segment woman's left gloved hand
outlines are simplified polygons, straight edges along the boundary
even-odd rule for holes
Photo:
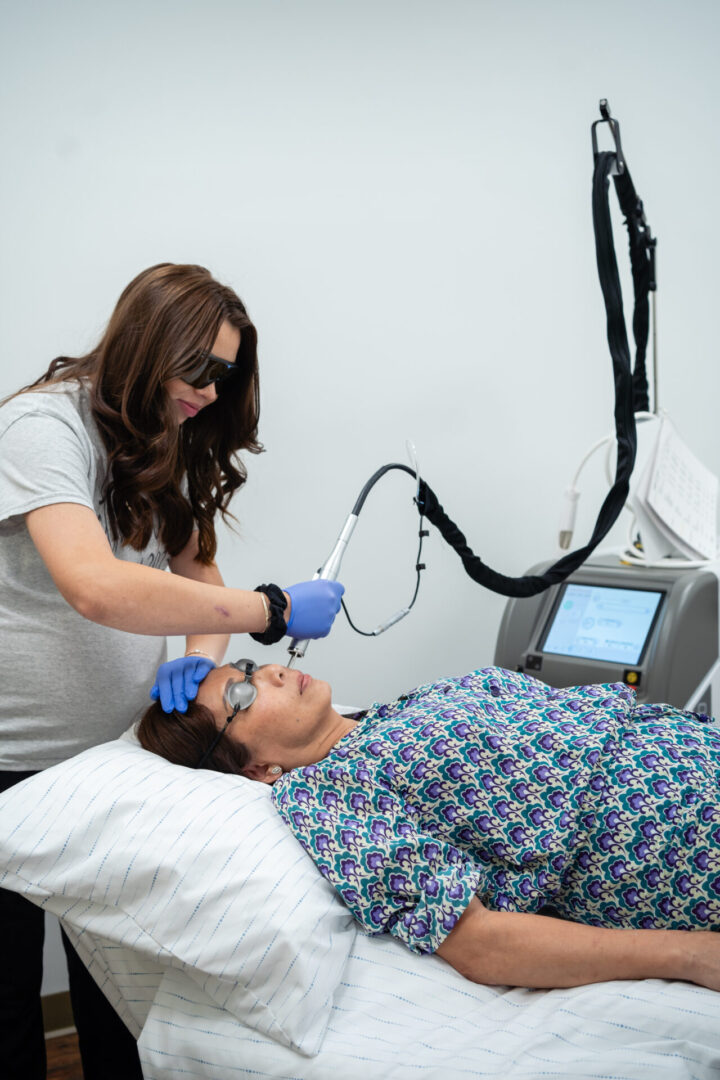
[[[196,697],[199,685],[210,671],[217,665],[208,657],[195,655],[182,657],[162,664],[157,671],[156,680],[150,692],[150,697],[155,700],[159,699],[163,712],[170,713],[176,710],[182,713],[186,712],[188,703]]]
[[[341,607],[341,598],[345,590],[343,585],[336,581],[324,579],[313,579],[286,588],[285,591],[290,598],[291,604],[290,616],[287,622],[287,634],[299,640],[323,638],[329,634],[335,618]]]

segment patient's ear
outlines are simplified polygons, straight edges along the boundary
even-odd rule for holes
[[[243,770],[243,775],[256,781],[266,783],[272,785],[283,773],[283,769],[278,765],[271,765],[264,763],[249,763]]]

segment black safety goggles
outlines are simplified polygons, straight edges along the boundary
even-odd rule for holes
[[[202,350],[195,355],[190,362],[191,366],[187,372],[179,375],[182,380],[194,388],[199,389],[205,388],[212,383],[219,384],[231,377],[237,370],[236,364],[226,361],[206,350]]]
[[[230,663],[232,667],[244,674],[244,681],[233,681],[224,692],[224,703],[230,714],[226,718],[224,727],[220,729],[207,750],[201,757],[196,767],[200,769],[212,755],[229,725],[234,719],[238,712],[249,708],[257,696],[257,690],[251,681],[259,666],[254,661],[247,659],[243,659]]]

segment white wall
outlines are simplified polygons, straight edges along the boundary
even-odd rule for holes
[[[264,0],[36,2],[4,7],[0,68],[3,91],[0,286],[0,396],[38,375],[54,355],[84,351],[95,341],[124,284],[143,267],[162,260],[202,262],[239,291],[260,331],[264,456],[250,461],[250,480],[234,504],[241,535],[222,530],[219,559],[228,584],[250,588],[263,579],[286,584],[310,576],[328,552],[365,479],[384,461],[405,460],[404,439],[416,441],[422,470],[477,552],[498,570],[518,575],[540,558],[554,556],[561,493],[586,446],[611,428],[612,384],[590,216],[591,126],[603,95],[620,121],[627,160],[659,241],[661,399],[697,456],[720,473],[717,409],[720,375],[716,354],[718,217],[715,211],[720,100],[717,57],[720,10],[711,0],[625,2],[418,0]],[[329,641],[311,645],[304,667],[331,680],[338,701],[389,697],[422,680],[491,662],[503,601],[471,584],[455,555],[434,534],[426,545],[427,572],[414,614],[378,641],[359,638],[340,620]],[[393,477],[368,502],[342,570],[352,614],[366,628],[404,605],[412,590],[416,523],[410,480]],[[605,488],[597,465],[581,502],[578,539],[587,536]],[[624,268],[626,240],[618,219],[617,248]],[[232,652],[249,652],[247,641],[237,637]],[[278,645],[262,659],[284,659]]]

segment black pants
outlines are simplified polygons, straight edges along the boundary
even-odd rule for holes
[[[0,889],[0,1058],[0,1076],[5,1080],[46,1080],[46,1058],[40,996],[44,937],[44,911],[19,894]],[[143,1080],[135,1041],[82,963],[64,932],[62,936],[68,966],[71,1002],[78,1035],[85,1080]],[[35,774],[30,772],[0,772],[0,792]]]

